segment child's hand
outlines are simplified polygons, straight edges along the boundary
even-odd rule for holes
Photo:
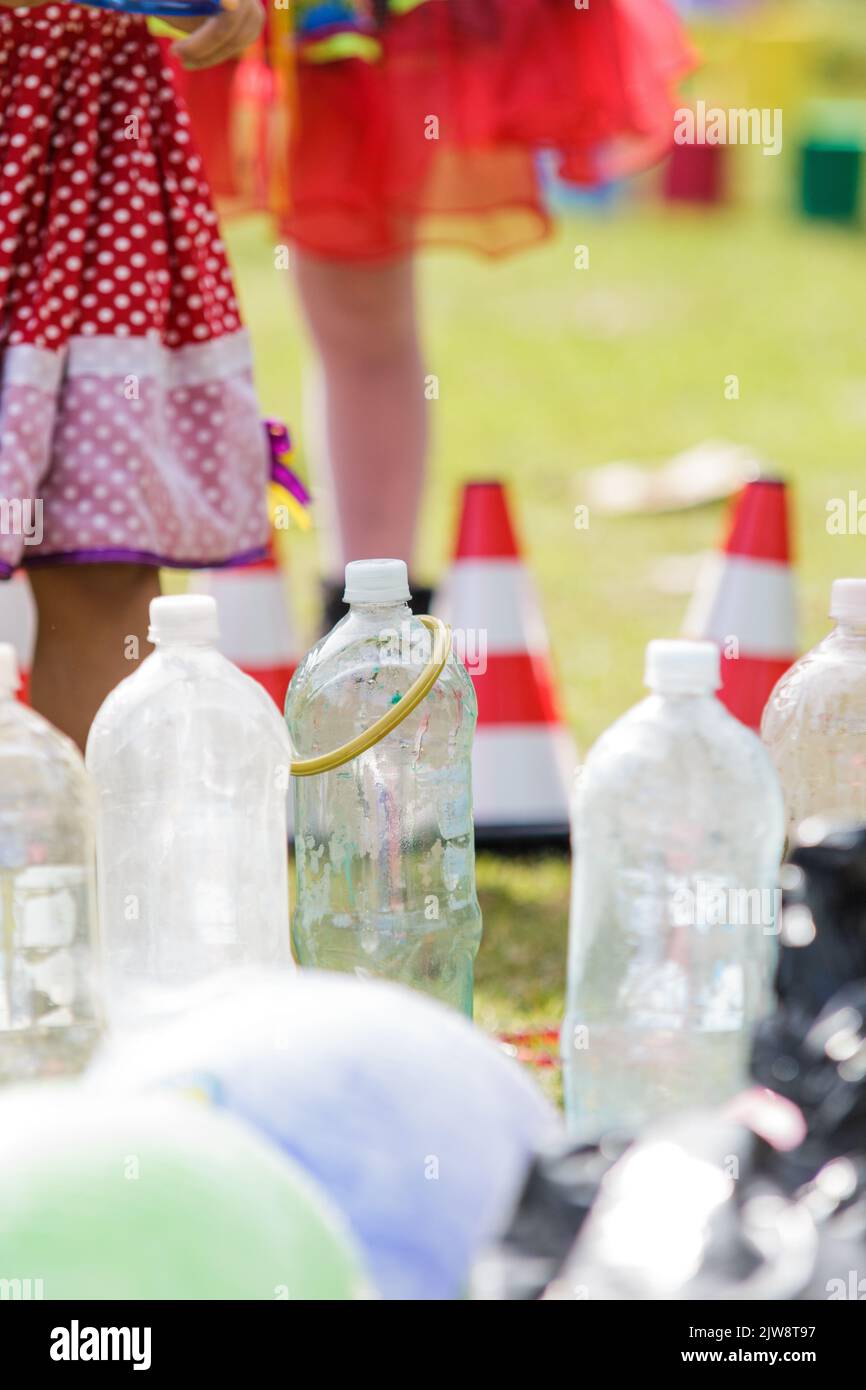
[[[173,16],[170,22],[176,27],[193,30],[191,37],[174,45],[173,50],[185,68],[193,70],[212,66],[237,56],[252,44],[260,34],[264,23],[264,10],[259,0],[222,0],[222,9],[218,14],[202,19],[181,20]]]

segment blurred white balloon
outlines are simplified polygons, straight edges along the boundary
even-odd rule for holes
[[[397,986],[323,973],[253,971],[218,977],[197,991],[186,1015],[110,1041],[90,1074],[92,1084],[129,1090],[163,1082],[196,1091],[259,1128],[317,1179],[343,1211],[361,1245],[378,1290],[387,1298],[456,1298],[465,1292],[472,1260],[508,1220],[532,1151],[557,1131],[558,1116],[531,1081],[491,1040],[451,1009]]]

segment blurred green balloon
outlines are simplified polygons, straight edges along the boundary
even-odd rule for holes
[[[0,1094],[0,1289],[5,1297],[42,1297],[46,1299],[181,1299],[342,1300],[364,1297],[369,1290],[350,1238],[325,1196],[300,1169],[239,1122],[192,1099],[153,1095],[129,1099],[96,1098],[77,1085],[45,1083]]]

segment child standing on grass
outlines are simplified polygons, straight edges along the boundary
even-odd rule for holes
[[[31,681],[31,703],[83,747],[91,719],[106,694],[144,654],[148,603],[159,591],[158,566],[220,566],[262,556],[268,538],[266,495],[268,452],[253,385],[251,355],[202,167],[158,43],[141,17],[58,3],[11,4],[0,2],[0,580],[25,564],[35,593],[39,627]],[[259,0],[234,0],[231,10],[199,22],[175,52],[192,69],[233,57],[257,37],[264,16]]]
[[[260,146],[273,155],[269,188],[280,214],[280,231],[296,248],[294,262],[300,299],[321,368],[320,415],[307,432],[318,446],[319,478],[331,481],[337,537],[332,574],[325,588],[325,629],[342,616],[342,569],[347,560],[380,554],[412,559],[428,458],[428,413],[414,266],[420,247],[454,245],[499,258],[540,242],[551,232],[538,156],[555,150],[558,173],[573,183],[591,186],[654,162],[673,144],[676,83],[695,59],[667,0],[293,0],[292,6],[269,9],[270,51],[283,83],[237,82],[238,110],[232,131],[225,78],[207,75],[190,83],[194,109],[201,109],[202,152],[227,192],[233,192],[225,150],[246,132],[241,173],[257,166]],[[252,140],[250,92],[265,92],[271,138]],[[273,92],[284,94],[288,120],[273,127]],[[412,583],[423,610],[430,598]]]

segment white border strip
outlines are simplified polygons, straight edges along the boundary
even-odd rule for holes
[[[118,381],[131,376],[159,382],[166,389],[198,385],[251,373],[254,364],[248,330],[242,330],[203,343],[188,344],[175,349],[167,348],[159,339],[148,337],[122,337],[111,335],[74,336],[63,350],[56,352],[27,344],[16,344],[5,347],[0,354],[2,385],[30,385],[55,395],[63,376],[74,377],[92,376]]]
[[[796,605],[792,571],[789,565],[716,552],[705,557],[683,627],[683,636],[714,641],[722,645],[734,638],[739,642],[739,655],[771,659],[791,659],[797,652]]]
[[[577,761],[576,749],[567,730],[548,726],[512,726],[478,727],[475,735],[472,764],[474,817],[478,829],[499,828],[568,823],[570,794]]]
[[[546,630],[534,585],[522,560],[485,559],[455,561],[436,609],[437,614],[461,631],[484,633],[489,654],[546,654],[549,650]]]

